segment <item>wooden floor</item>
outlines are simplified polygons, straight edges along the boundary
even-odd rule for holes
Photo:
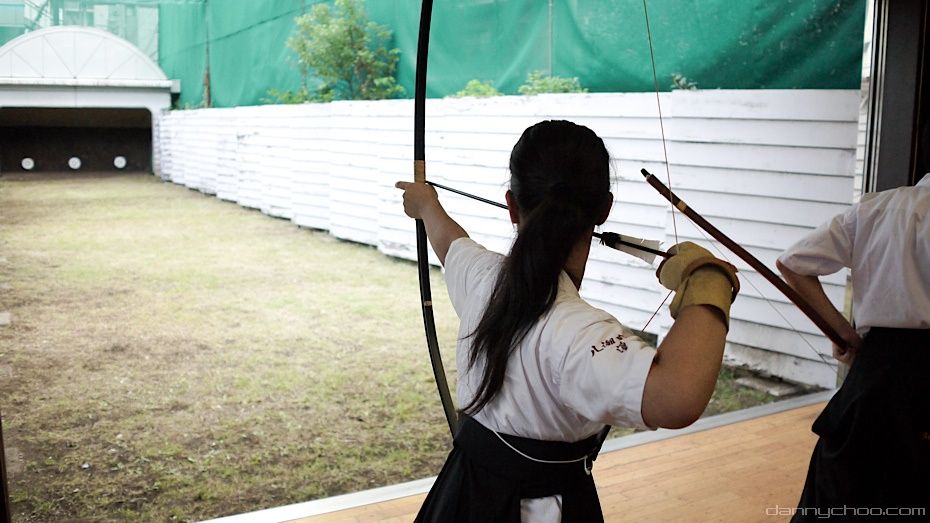
[[[673,521],[678,522],[761,522],[772,523],[789,520],[776,509],[794,507],[799,497],[815,437],[810,431],[810,426],[825,404],[821,403],[708,430],[602,454],[595,465],[594,475],[607,522]],[[423,494],[297,520],[301,523],[411,522],[426,494]]]

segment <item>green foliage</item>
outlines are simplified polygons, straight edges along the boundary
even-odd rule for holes
[[[264,103],[285,104],[298,104],[313,100],[312,99],[312,95],[306,87],[303,86],[295,91],[287,90],[280,90],[272,88],[267,91],[268,96],[260,100]]]
[[[676,90],[697,90],[698,84],[690,80],[682,74],[678,73],[672,73],[671,78],[672,82],[671,89]]]
[[[309,13],[295,18],[296,30],[286,44],[297,54],[297,64],[305,85],[296,92],[279,91],[268,94],[286,103],[294,103],[298,101],[375,100],[395,97],[403,93],[403,88],[398,85],[394,76],[399,56],[399,50],[386,48],[392,37],[391,29],[368,20],[362,0],[335,0],[334,5],[323,3],[314,5]],[[319,82],[314,88],[307,87],[307,79],[312,73]]]
[[[556,76],[546,75],[543,71],[539,70],[529,73],[526,82],[518,88],[518,92],[522,95],[533,95],[545,93],[584,93],[588,90],[582,87],[577,77],[568,78]]]
[[[175,98],[172,102],[172,110],[192,110],[206,108],[206,104],[202,101],[194,103],[195,102],[189,102],[181,103],[179,98]]]
[[[472,80],[468,81],[463,89],[452,95],[449,97],[487,97],[500,96],[502,93],[496,89],[491,81],[481,81],[473,78]]]

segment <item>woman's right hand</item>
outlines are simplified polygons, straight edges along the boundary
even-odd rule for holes
[[[715,257],[706,249],[691,242],[683,242],[670,249],[671,257],[664,260],[657,270],[657,275],[662,285],[675,292],[675,297],[669,307],[672,317],[677,318],[681,309],[690,305],[707,305],[716,308],[723,314],[725,323],[729,324],[729,308],[739,289],[739,282],[735,275],[736,269],[730,264]]]
[[[668,252],[671,256],[663,260],[657,269],[656,274],[661,284],[668,289],[673,291],[678,289],[680,285],[687,277],[690,273],[689,269],[692,263],[699,259],[706,258],[713,258],[712,253],[706,249],[692,242],[686,241],[678,244],[670,248]]]
[[[834,343],[832,346],[832,352],[835,359],[850,367],[860,347],[861,348],[863,341],[856,332],[850,329],[851,332],[840,332],[843,339],[847,342],[845,346],[840,346]]]

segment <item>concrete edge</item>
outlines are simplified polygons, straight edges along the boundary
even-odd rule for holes
[[[601,452],[610,452],[707,430],[754,419],[827,401],[833,396],[836,390],[828,390],[778,401],[745,409],[702,418],[690,426],[683,429],[658,429],[654,431],[646,431],[608,440],[604,443]]]
[[[431,488],[436,477],[431,477],[423,479],[325,498],[300,503],[218,518],[200,523],[279,523],[328,513],[425,493]]]
[[[305,518],[428,492],[436,478],[432,477],[424,479],[300,503],[218,518],[206,521],[201,523],[280,523],[301,518]],[[684,429],[675,430],[663,429],[637,433],[609,440],[602,447],[602,453],[615,451],[707,430],[828,401],[836,390],[828,390],[700,419],[692,425]]]

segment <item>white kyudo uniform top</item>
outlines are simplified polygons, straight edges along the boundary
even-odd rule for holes
[[[599,431],[605,424],[646,429],[641,412],[644,385],[656,352],[605,311],[595,308],[582,299],[569,276],[563,271],[554,305],[535,324],[509,359],[503,386],[493,400],[472,417],[492,431],[540,440],[576,442]],[[458,370],[457,399],[460,406],[466,406],[475,396],[484,368],[480,359],[471,370],[468,365],[471,344],[468,337],[476,328],[484,312],[503,259],[502,255],[489,251],[469,238],[460,238],[451,243],[445,262],[445,276],[451,301],[460,319],[456,361]],[[523,521],[560,521],[560,496],[522,501]]]
[[[863,335],[872,327],[909,328],[930,328],[930,175],[925,175],[916,186],[898,188],[870,194],[786,250],[778,260],[797,274],[816,276],[834,273],[845,267],[852,268],[853,314],[858,332]]]

